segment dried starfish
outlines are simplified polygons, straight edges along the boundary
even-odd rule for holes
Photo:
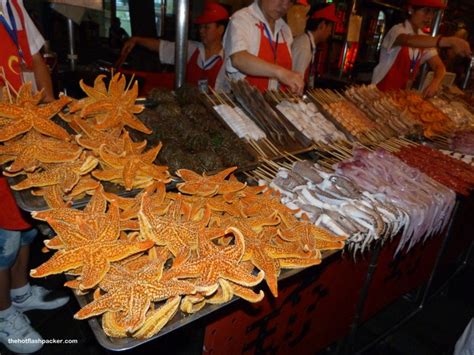
[[[44,91],[45,90],[41,90],[33,94],[32,89],[32,82],[25,82],[20,88],[18,92],[18,96],[15,97],[13,103],[17,105],[23,105],[27,103],[34,105],[38,105],[41,101],[43,97]],[[4,91],[4,97],[6,98],[8,97],[8,93],[5,86]]]
[[[210,213],[204,214],[199,222],[190,219],[190,209],[188,205],[179,198],[175,201],[163,208],[164,202],[155,203],[158,201],[164,201],[162,197],[157,198],[153,196],[148,192],[144,192],[139,213],[140,229],[145,238],[155,241],[156,244],[166,246],[176,258],[184,261],[189,259],[191,255],[191,251],[197,249],[198,237],[202,235],[217,237],[223,234],[223,230],[219,228],[215,229],[206,229],[210,217]]]
[[[75,200],[79,199],[85,196],[85,194],[90,194],[99,187],[101,186],[100,182],[94,179],[89,175],[81,175],[79,181],[69,193],[63,196],[66,201]]]
[[[54,185],[40,188],[36,191],[32,192],[33,195],[38,196],[42,196],[46,202],[49,207],[53,209],[56,208],[65,208],[70,207],[70,203],[65,202],[63,198],[63,191],[59,185]]]
[[[69,110],[72,114],[73,113],[80,111],[85,107],[92,103],[93,103],[99,100],[107,98],[108,92],[107,94],[107,89],[104,82],[105,75],[99,75],[95,78],[93,87],[87,86],[81,78],[79,84],[81,88],[87,95],[87,97],[83,99],[74,102],[70,105]]]
[[[255,195],[249,195],[240,200],[243,211],[247,216],[270,216],[276,212],[283,225],[291,225],[297,221],[294,214],[300,210],[293,210],[280,203],[279,193],[271,189],[267,189],[263,194]]]
[[[149,338],[158,333],[168,322],[175,315],[179,308],[181,298],[180,296],[176,296],[167,300],[165,304],[154,310],[149,312],[142,327],[132,336],[142,339],[145,338]]]
[[[301,221],[297,221],[289,226],[284,226],[280,227],[278,233],[281,238],[286,241],[296,241],[301,244],[304,250],[311,252],[317,250],[338,250],[344,247],[346,238],[333,235],[325,230],[314,225],[308,221],[305,220]]]
[[[63,141],[52,138],[46,137],[35,131],[31,130],[23,137],[19,139],[9,141],[0,147],[0,164],[15,160],[10,166],[5,169],[9,172],[14,173],[23,170],[31,172],[35,170],[41,163],[56,163],[74,161],[80,156],[82,149],[76,145]]]
[[[105,129],[128,126],[143,133],[149,134],[153,132],[148,128],[137,118],[133,115],[143,111],[144,105],[134,105],[138,94],[138,84],[136,80],[131,89],[127,91],[125,88],[126,83],[125,76],[117,72],[110,81],[107,94],[104,98],[102,86],[98,95],[94,87],[93,96],[89,96],[92,102],[84,102],[81,111],[81,117],[93,116],[99,114],[106,114],[100,117],[96,117],[96,128]],[[85,91],[88,95],[92,90]],[[87,86],[83,85],[83,89]]]
[[[189,260],[169,270],[169,277],[190,278],[197,278],[196,283],[196,290],[205,295],[212,295],[218,288],[220,279],[230,280],[242,286],[251,287],[257,285],[264,277],[264,272],[260,271],[258,275],[254,276],[244,267],[240,265],[245,249],[244,237],[238,229],[232,227],[226,230],[224,234],[235,235],[234,244],[223,247],[218,246],[209,241],[207,237],[202,234],[199,235],[198,252],[198,258]]]
[[[99,197],[91,200],[84,211],[61,209],[32,213],[33,217],[47,221],[58,234],[60,241],[64,247],[58,251],[46,262],[30,272],[31,277],[40,277],[55,274],[82,267],[79,288],[81,290],[92,288],[100,282],[110,268],[110,262],[121,260],[128,256],[148,249],[154,245],[152,241],[140,241],[118,240],[120,233],[119,211],[117,206],[112,202],[107,213],[103,212],[105,198]]]
[[[188,295],[184,297],[181,303],[181,311],[188,313],[194,313],[203,308],[205,304],[221,304],[230,301],[233,297],[235,295],[252,303],[260,302],[264,298],[264,293],[261,289],[259,293],[255,293],[251,288],[245,287],[231,281],[223,279],[219,279],[219,286],[216,292],[207,298],[204,294],[198,293],[194,295]],[[250,273],[252,273],[254,267],[252,263],[248,262],[243,262],[238,264]]]
[[[278,297],[278,292],[277,279],[280,274],[280,265],[278,259],[283,258],[306,258],[311,256],[301,248],[298,243],[290,242],[276,244],[274,241],[276,233],[275,228],[263,228],[264,225],[275,225],[280,222],[278,218],[273,217],[265,219],[257,218],[242,219],[232,218],[227,219],[222,223],[226,226],[234,226],[240,230],[244,236],[245,240],[245,253],[242,259],[244,261],[250,260],[253,265],[264,272],[267,284],[274,297]]]
[[[84,134],[80,134],[75,137],[78,144],[97,153],[98,154],[101,146],[105,145],[110,152],[117,154],[121,154],[125,148],[125,136],[120,137],[122,130],[120,127],[115,128],[108,131],[97,130],[94,126],[81,119],[76,118],[72,121],[81,129]],[[141,142],[132,142],[135,151],[139,153],[144,149],[147,143],[145,139]],[[129,138],[127,133],[126,137]]]
[[[143,176],[152,178],[152,179],[166,183],[171,180],[167,167],[154,165],[153,163],[160,150],[163,145],[160,144],[154,148],[149,150],[145,153],[141,154],[141,150],[137,150],[127,132],[125,132],[124,137],[125,144],[123,153],[119,155],[115,154],[108,150],[105,146],[101,146],[99,152],[100,157],[109,168],[102,171],[93,172],[93,176],[99,179],[113,180],[115,177],[122,178],[126,189],[131,190],[137,177]],[[114,172],[111,177],[107,172]]]
[[[12,120],[9,124],[3,126],[0,132],[0,141],[7,141],[23,133],[25,133],[33,129],[48,136],[64,140],[70,140],[69,134],[62,128],[50,120],[55,115],[61,110],[64,105],[71,101],[66,96],[61,96],[60,99],[44,105],[39,106],[30,101],[26,101],[20,104],[16,104],[0,103],[0,116]]]
[[[185,181],[176,185],[179,191],[193,195],[204,196],[211,196],[217,194],[223,194],[235,192],[243,189],[247,185],[238,181],[226,180],[225,179],[228,175],[237,169],[237,167],[232,167],[215,174],[217,175],[207,176],[204,172],[202,176],[190,170],[184,169],[179,169],[175,173]]]
[[[223,194],[223,198],[227,201],[225,202],[234,203],[235,203],[244,198],[249,198],[254,197],[260,194],[267,189],[267,186],[262,185],[264,186],[246,186],[244,189],[237,191]],[[232,181],[236,181],[236,178],[232,175],[229,180]]]
[[[118,316],[115,320],[115,327],[119,332],[128,333],[132,333],[141,328],[145,322],[145,316],[152,303],[164,300],[168,298],[185,294],[191,294],[195,292],[195,287],[191,282],[167,278],[163,273],[163,260],[158,259],[152,260],[137,270],[129,269],[125,266],[118,264],[112,265],[110,274],[106,275],[103,282],[99,286],[107,292],[84,307],[73,316],[77,319],[84,319],[107,312],[114,312]]]
[[[71,191],[78,182],[81,176],[86,174],[93,170],[99,162],[96,158],[90,156],[70,163],[56,164],[50,166],[41,172],[36,172],[28,175],[26,179],[15,185],[10,187],[14,190],[21,190],[33,187],[44,187],[59,184],[65,193]]]
[[[104,193],[106,199],[110,202],[115,201],[119,207],[122,211],[120,215],[121,221],[125,221],[138,218],[138,214],[140,210],[142,199],[143,191],[132,198],[128,198],[124,197],[111,193]],[[144,191],[152,194],[153,199],[152,204],[154,209],[157,209],[164,212],[168,206],[169,202],[165,202],[166,192],[166,188],[164,184],[160,182],[156,182],[151,185],[147,187]]]

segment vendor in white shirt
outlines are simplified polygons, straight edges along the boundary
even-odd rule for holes
[[[276,89],[281,85],[289,88],[293,93],[302,94],[304,87],[302,74],[292,71],[291,45],[293,40],[291,30],[282,18],[287,12],[292,3],[292,0],[255,0],[253,4],[238,11],[231,17],[228,28],[224,36],[225,62],[226,73],[233,80],[245,79],[262,92],[268,89]]]
[[[434,78],[424,91],[426,97],[433,97],[440,87],[441,83],[446,71],[444,65],[439,56],[436,48],[449,47],[457,54],[463,56],[471,56],[471,50],[467,42],[459,38],[442,36],[432,37],[422,32],[422,28],[431,26],[435,11],[446,7],[442,0],[408,0],[408,12],[409,18],[403,23],[395,25],[387,34],[383,40],[379,63],[374,70],[372,81],[382,91],[409,89],[419,70],[420,65],[427,62],[434,72]]]
[[[327,5],[325,4],[318,4],[310,9],[306,26],[305,32],[296,38],[292,44],[293,70],[302,74],[308,88],[313,88],[315,79],[316,71],[315,58],[317,45],[326,42],[332,34],[333,25],[338,19],[336,16],[336,9],[334,4]]]
[[[228,11],[222,6],[213,2],[206,2],[203,14],[195,19],[194,23],[199,25],[199,33],[202,42],[188,41],[188,56],[186,72],[186,82],[196,85],[206,91],[207,85],[220,90],[219,83],[224,83],[224,77],[223,60],[224,56],[222,43],[222,39],[229,17]],[[121,56],[121,61],[125,60],[129,53],[137,44],[159,53],[160,61],[165,64],[175,64],[175,43],[155,38],[139,37],[132,37],[127,41],[122,49]]]

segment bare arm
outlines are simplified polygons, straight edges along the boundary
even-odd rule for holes
[[[425,97],[432,97],[437,93],[441,86],[441,84],[446,72],[446,69],[442,61],[439,56],[434,56],[427,61],[429,65],[434,72],[434,76],[432,81],[425,89],[423,93]]]
[[[146,48],[150,50],[158,53],[159,51],[160,40],[155,38],[145,37],[132,37],[126,41],[122,49],[121,53],[122,57],[123,55],[127,56],[130,52],[135,46],[135,45],[139,45]]]
[[[396,39],[393,46],[406,46],[416,48],[435,48],[439,43],[439,47],[446,48],[452,48],[457,55],[466,56],[472,55],[471,49],[468,42],[462,39],[455,37],[442,37],[438,44],[439,36],[435,37],[420,35],[400,34]]]
[[[32,55],[33,71],[37,85],[39,90],[44,89],[44,95],[43,102],[50,102],[54,100],[53,86],[49,70],[43,59],[39,51],[38,53]]]
[[[280,82],[288,86],[291,91],[297,94],[302,94],[304,87],[304,83],[302,75],[300,73],[288,70],[276,64],[270,63],[263,60],[254,55],[253,55],[246,51],[242,51],[234,53],[230,56],[232,64],[238,70],[245,74],[255,76],[260,76],[277,79]]]

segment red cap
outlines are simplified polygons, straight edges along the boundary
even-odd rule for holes
[[[217,3],[213,2],[205,2],[204,10],[201,16],[197,17],[194,21],[195,24],[204,24],[216,22],[229,19],[228,11],[222,6]]]
[[[436,8],[443,9],[447,7],[445,1],[441,0],[408,0],[408,6],[425,7]]]
[[[297,0],[296,3],[297,4],[299,4],[305,6],[310,6],[310,5],[307,0]]]
[[[322,19],[333,22],[337,22],[338,20],[337,16],[336,15],[336,8],[334,4],[330,4],[330,5],[319,10],[314,12],[311,17],[311,19]]]

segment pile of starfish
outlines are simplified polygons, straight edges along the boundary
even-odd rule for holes
[[[321,251],[343,249],[345,238],[335,236],[305,220],[297,220],[294,211],[281,204],[278,193],[266,187],[250,186],[240,182],[231,174],[237,167],[232,167],[214,175],[200,175],[192,171],[183,169],[176,172],[184,181],[177,185],[179,192],[168,192],[164,183],[156,182],[131,199],[104,192],[102,186],[96,189],[88,205],[83,211],[65,207],[32,213],[34,218],[47,222],[56,231],[56,237],[45,241],[46,248],[56,251],[50,259],[30,272],[32,277],[42,277],[53,274],[65,273],[76,277],[65,284],[79,294],[92,293],[92,301],[75,314],[76,320],[102,315],[102,326],[106,334],[112,337],[126,337],[145,338],[153,336],[162,329],[179,310],[185,313],[195,313],[208,304],[222,304],[237,296],[251,302],[260,302],[264,296],[262,288],[258,292],[254,289],[263,279],[274,296],[278,295],[278,278],[282,269],[307,267],[321,263]]]
[[[296,211],[281,205],[278,193],[266,187],[248,186],[231,175],[237,168],[233,167],[212,175],[200,174],[184,169],[175,172],[183,182],[177,184],[178,192],[168,192],[166,185],[172,180],[167,168],[153,164],[162,144],[146,149],[147,141],[134,142],[125,127],[147,133],[151,132],[136,116],[144,107],[135,104],[138,92],[137,84],[126,83],[125,76],[116,73],[106,87],[103,76],[98,76],[92,86],[79,82],[87,97],[78,101],[64,96],[53,102],[41,105],[42,93],[32,94],[30,84],[23,85],[14,100],[0,102],[0,161],[7,175],[23,175],[25,179],[11,187],[16,190],[31,189],[33,193],[44,197],[51,209],[32,213],[34,218],[48,223],[57,235],[45,241],[46,251],[55,251],[47,262],[31,270],[32,278],[64,273],[73,276],[64,284],[78,294],[89,294],[92,301],[75,314],[75,318],[84,319],[100,315],[105,333],[112,337],[148,338],[159,332],[178,312],[196,313],[207,304],[226,303],[236,296],[251,302],[260,302],[264,296],[264,291],[254,289],[264,280],[273,296],[278,297],[278,278],[282,269],[309,267],[321,263],[321,251],[343,249],[345,238],[333,235],[303,219],[295,218]],[[126,190],[141,189],[135,197],[124,197],[104,190],[101,181],[108,181],[125,186]],[[71,208],[71,201],[86,194],[92,196],[87,206],[82,210]],[[70,131],[63,128],[52,119],[57,114]]]
[[[24,179],[11,188],[15,190],[31,189],[32,194],[42,196],[50,207],[64,207],[74,200],[82,198],[87,194],[91,195],[103,180],[124,186],[126,190],[146,187],[157,181],[169,182],[171,178],[167,167],[153,164],[161,148],[161,144],[145,151],[147,142],[133,142],[126,127],[148,134],[152,132],[135,115],[141,112],[145,107],[135,104],[138,93],[137,81],[131,86],[132,80],[127,84],[124,75],[116,74],[111,78],[107,88],[102,75],[96,78],[92,88],[81,81],[80,86],[87,96],[80,100],[75,100],[63,95],[59,99],[47,104],[41,104],[43,92],[32,94],[31,83],[26,83],[20,89],[17,96],[3,95],[4,101],[0,103],[0,148],[0,164],[4,165],[4,174],[8,176],[24,175]],[[57,115],[62,119],[64,128],[52,119]]]

